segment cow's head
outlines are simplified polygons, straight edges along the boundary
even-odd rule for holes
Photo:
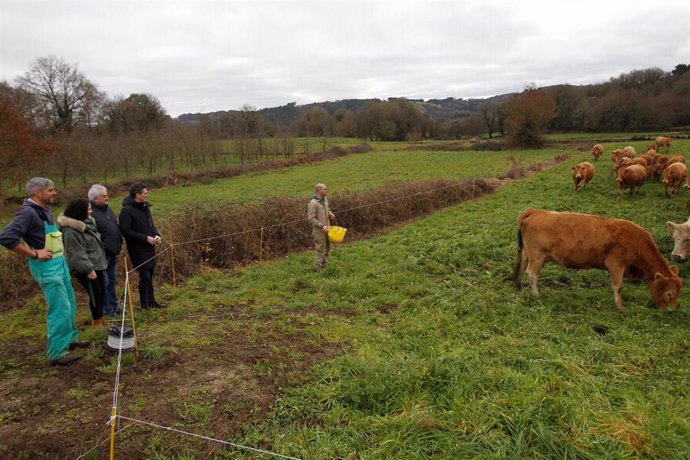
[[[671,232],[674,243],[674,247],[671,256],[674,261],[684,261],[690,248],[690,223],[688,222],[682,224],[678,224],[668,221],[667,226]]]
[[[659,310],[675,305],[680,294],[682,286],[682,279],[678,276],[679,272],[678,268],[675,266],[671,266],[670,269],[671,276],[665,276],[660,273],[656,273],[650,288],[652,296]]]

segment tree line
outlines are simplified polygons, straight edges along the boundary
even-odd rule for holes
[[[690,74],[688,65],[679,64],[670,72],[652,68],[625,73],[602,84],[580,86],[560,85],[542,89],[530,84],[520,93],[461,106],[474,109],[455,119],[436,119],[431,106],[449,101],[431,101],[427,103],[401,98],[345,101],[344,105],[324,103],[300,111],[293,102],[281,108],[282,117],[297,117],[287,126],[273,121],[267,110],[246,105],[239,110],[201,115],[194,124],[172,119],[155,96],[150,94],[131,94],[127,97],[109,98],[74,65],[54,56],[36,58],[27,72],[12,83],[0,82],[0,159],[4,172],[0,180],[0,194],[10,186],[22,184],[30,175],[58,173],[63,184],[76,179],[107,181],[115,176],[131,177],[174,172],[177,168],[200,169],[220,164],[260,161],[267,158],[290,157],[296,154],[295,137],[350,137],[370,141],[416,141],[424,139],[456,139],[466,136],[503,135],[515,146],[536,147],[543,143],[544,131],[660,131],[673,127],[690,125]]]

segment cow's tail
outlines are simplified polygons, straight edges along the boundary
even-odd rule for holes
[[[523,271],[523,250],[524,244],[522,234],[520,227],[520,223],[518,223],[517,241],[518,245],[517,255],[513,270],[512,279],[514,285],[517,289],[521,289],[521,278]]]

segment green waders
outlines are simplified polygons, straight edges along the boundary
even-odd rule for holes
[[[76,327],[76,303],[69,270],[63,254],[62,235],[55,224],[51,225],[44,221],[46,242],[45,249],[53,250],[53,257],[48,260],[29,259],[29,268],[33,277],[40,287],[45,297],[47,305],[46,323],[47,327],[47,356],[49,360],[58,359],[68,354],[70,343],[78,340],[78,331]]]

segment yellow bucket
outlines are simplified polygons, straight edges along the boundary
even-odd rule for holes
[[[337,226],[330,226],[328,232],[328,237],[331,243],[341,243],[343,240],[347,231],[347,229],[343,227]]]

